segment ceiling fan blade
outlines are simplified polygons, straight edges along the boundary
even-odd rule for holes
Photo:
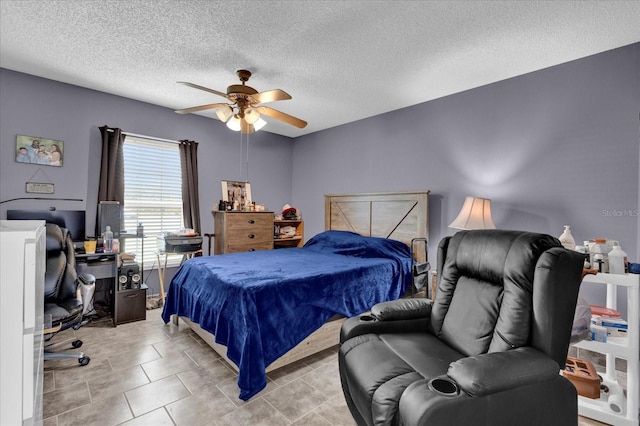
[[[307,123],[306,121],[300,119],[285,113],[266,106],[260,106],[256,108],[260,113],[292,125],[299,128],[303,128],[306,127]]]
[[[251,95],[258,103],[264,103],[276,101],[292,99],[290,95],[284,91],[280,89],[275,89]]]
[[[227,94],[216,90],[197,85],[192,83],[186,82],[178,82],[178,84],[182,84],[190,87],[205,91],[221,96],[221,97],[228,98]]]
[[[228,104],[222,103],[217,103],[213,104],[209,104],[187,108],[174,111],[179,114],[186,114],[210,109],[214,109],[221,106],[228,106]]]

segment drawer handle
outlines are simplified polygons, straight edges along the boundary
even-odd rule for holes
[[[131,294],[124,297],[126,298],[133,298],[138,297],[138,293],[133,293],[135,294]]]
[[[250,234],[249,233],[248,238],[252,239],[256,237],[255,236],[254,234]]]
[[[255,222],[255,220],[251,219],[249,220],[248,221],[249,224],[254,224]]]

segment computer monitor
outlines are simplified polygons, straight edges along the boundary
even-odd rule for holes
[[[79,210],[7,210],[7,220],[44,220],[48,223],[54,223],[69,230],[74,243],[84,242],[86,236],[85,231],[86,212]]]

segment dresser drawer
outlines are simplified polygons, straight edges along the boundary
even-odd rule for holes
[[[225,253],[230,253],[245,252],[254,251],[269,250],[273,248],[273,242],[264,242],[260,243],[256,242],[257,243],[229,243],[225,250]]]
[[[273,240],[273,233],[263,229],[255,228],[257,229],[243,229],[233,230],[227,237],[227,245],[234,244],[248,244],[267,243],[272,244]]]
[[[272,235],[273,231],[273,215],[261,214],[256,215],[254,214],[245,213],[241,214],[230,214],[227,218],[227,232],[238,232],[242,230],[253,230],[254,233],[259,232],[267,232]]]
[[[273,212],[214,212],[215,243],[214,248],[214,254],[221,254],[235,252],[242,252],[258,250],[268,250],[273,248],[273,234],[274,230],[273,217]]]

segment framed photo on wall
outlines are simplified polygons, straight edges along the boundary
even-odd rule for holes
[[[222,181],[222,200],[231,203],[233,209],[242,211],[246,205],[250,205],[252,201],[251,190],[250,182],[234,181]]]
[[[16,142],[16,162],[30,164],[42,165],[59,167],[63,167],[64,151],[64,143],[63,141],[23,135],[17,135]]]

